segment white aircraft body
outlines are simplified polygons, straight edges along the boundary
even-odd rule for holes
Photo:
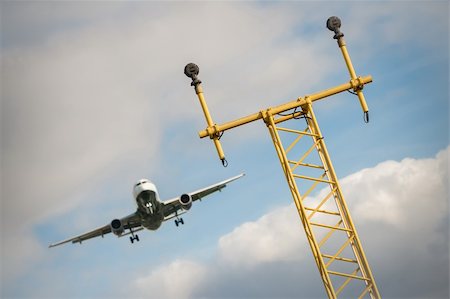
[[[187,212],[191,207],[193,202],[201,199],[208,195],[217,191],[221,191],[227,184],[244,176],[244,173],[234,177],[207,187],[193,192],[183,194],[179,197],[166,201],[160,201],[157,189],[153,183],[146,179],[142,179],[137,182],[133,189],[133,194],[137,207],[136,212],[120,219],[113,219],[111,223],[75,237],[53,244],[48,247],[53,247],[67,243],[81,243],[86,240],[100,236],[104,237],[107,234],[113,232],[117,237],[122,237],[131,234],[130,238],[131,244],[135,241],[139,241],[139,237],[135,233],[145,228],[151,230],[157,230],[164,221],[175,218],[175,225],[184,224],[183,219],[179,216]]]

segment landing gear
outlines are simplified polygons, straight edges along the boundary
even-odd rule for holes
[[[134,234],[134,232],[132,228],[130,226],[130,234],[131,232],[130,241],[132,243],[134,243],[134,241],[139,242],[139,238],[137,234]]]
[[[180,223],[183,225],[184,225],[184,221],[183,218],[180,217],[179,219],[177,216],[177,219],[175,221],[176,226],[178,227]]]
[[[139,238],[137,234],[135,236],[133,233],[133,236],[130,236],[130,242],[133,243],[135,242],[133,241],[135,241],[139,242]]]

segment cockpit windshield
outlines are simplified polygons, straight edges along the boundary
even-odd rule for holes
[[[135,186],[135,187],[140,186],[140,185],[145,183],[149,181],[143,180],[139,181]]]
[[[139,196],[141,198],[145,201],[155,201],[156,199],[156,193],[154,191],[150,190],[146,190],[142,192],[141,192]]]

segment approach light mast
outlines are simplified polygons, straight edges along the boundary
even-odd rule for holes
[[[330,17],[327,21],[327,28],[332,31],[344,58],[350,77],[349,82],[315,93],[300,97],[293,101],[274,107],[270,107],[250,115],[219,125],[213,122],[204,97],[201,82],[198,78],[199,67],[192,63],[186,65],[184,72],[191,79],[207,122],[207,128],[199,133],[200,138],[208,137],[213,140],[219,157],[223,165],[228,165],[220,141],[224,131],[258,120],[263,120],[268,129],[304,229],[327,294],[329,298],[347,297],[354,298],[381,298],[371,270],[345,200],[315,115],[313,109],[313,102],[347,91],[357,96],[364,114],[365,123],[369,121],[368,107],[363,94],[364,85],[372,82],[372,76],[359,77],[355,72],[343,38],[344,34],[340,31],[341,23],[339,17]],[[329,186],[315,198],[308,197],[314,190],[318,191],[327,186]],[[305,126],[298,128],[302,122]]]

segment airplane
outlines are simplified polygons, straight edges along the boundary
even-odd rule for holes
[[[49,248],[58,246],[69,242],[76,243],[81,243],[86,240],[100,236],[104,237],[107,233],[112,233],[119,237],[130,235],[130,242],[139,241],[139,236],[135,233],[145,228],[149,230],[156,230],[161,226],[162,222],[175,218],[175,223],[177,227],[181,224],[184,224],[184,220],[179,216],[187,212],[191,207],[193,202],[201,199],[217,191],[221,191],[227,184],[240,178],[246,174],[243,173],[236,176],[210,186],[189,193],[185,193],[178,197],[165,201],[160,201],[159,195],[156,186],[150,181],[146,179],[141,179],[134,185],[133,194],[137,208],[136,212],[120,219],[114,219],[108,224],[88,232],[57,243],[49,245]]]

